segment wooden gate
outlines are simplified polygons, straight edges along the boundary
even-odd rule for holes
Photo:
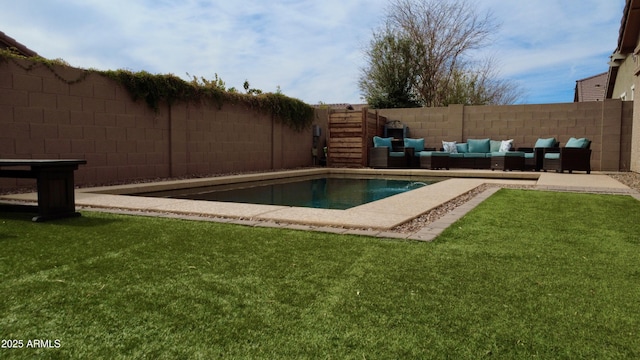
[[[371,111],[365,108],[361,111],[347,110],[332,110],[329,115],[327,161],[328,166],[335,167],[364,167],[368,166],[368,155],[369,149],[372,145],[372,139],[374,135],[382,135],[386,118],[381,116],[375,111]]]

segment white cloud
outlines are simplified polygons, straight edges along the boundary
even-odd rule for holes
[[[61,58],[76,66],[85,68],[145,70],[154,73],[172,73],[186,78],[186,73],[211,79],[216,72],[230,86],[240,88],[247,78],[253,87],[274,92],[279,85],[284,93],[313,104],[320,102],[361,102],[357,83],[363,61],[362,49],[368,42],[373,28],[381,23],[388,2],[384,0],[323,1],[301,0],[246,1],[168,0],[28,0],[20,1],[0,0],[3,10],[3,31],[43,56],[50,58]],[[522,82],[530,96],[528,101],[548,100],[567,101],[566,90],[557,93],[559,88],[572,90],[575,80],[606,71],[607,56],[615,49],[624,1],[578,0],[539,0],[535,1],[469,0],[481,9],[490,9],[502,26],[492,45],[483,52],[499,58],[502,75]],[[533,79],[533,75],[547,79]]]

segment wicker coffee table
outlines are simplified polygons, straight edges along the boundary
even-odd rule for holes
[[[501,170],[505,171],[518,170],[524,170],[524,152],[514,151],[510,151],[508,152],[496,154],[497,153],[493,153],[491,157],[491,170]]]

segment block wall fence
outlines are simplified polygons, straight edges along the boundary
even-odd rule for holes
[[[84,70],[61,66],[48,67],[28,60],[10,60],[0,63],[0,158],[41,158],[79,158],[87,160],[87,165],[80,167],[76,174],[76,184],[81,185],[104,184],[146,179],[194,176],[303,167],[312,165],[312,130],[295,131],[273,119],[271,115],[254,111],[239,105],[225,104],[220,108],[214,105],[190,103],[164,105],[156,112],[142,100],[134,101],[127,89],[110,79],[95,73],[86,74]],[[1,189],[30,185],[33,180],[0,179]],[[326,110],[318,110],[318,125],[326,129]]]
[[[425,138],[426,146],[440,148],[442,140],[463,142],[470,138],[489,138],[497,140],[514,139],[514,147],[532,147],[538,138],[556,137],[562,145],[571,137],[586,137],[592,140],[592,153],[591,162],[593,171],[640,171],[631,168],[633,113],[633,101],[608,100],[601,102],[589,102],[533,105],[485,106],[473,106],[453,105],[441,108],[385,109],[378,110],[381,115],[391,120],[399,120],[409,127],[409,137]]]
[[[312,166],[313,133],[311,128],[297,132],[264,114],[238,105],[226,104],[221,107],[199,103],[163,104],[156,113],[143,101],[133,101],[128,91],[116,82],[98,74],[64,66],[47,66],[27,60],[0,61],[0,158],[82,158],[89,162],[76,172],[77,185],[105,184],[145,179],[212,175],[239,172],[262,171]],[[514,139],[515,146],[532,146],[538,137],[555,137],[564,144],[570,136],[587,137],[593,141],[592,168],[597,171],[640,171],[638,151],[632,154],[633,102],[609,100],[602,102],[499,106],[470,106],[454,105],[442,108],[382,109],[376,112],[389,120],[399,120],[409,127],[409,137],[424,137],[428,147],[441,147],[441,141],[465,141],[470,138]],[[323,129],[318,143],[319,151],[332,140],[328,138],[329,110],[318,108],[314,124]],[[2,190],[32,185],[33,180],[1,178],[0,186]],[[363,148],[365,152],[371,140],[369,135],[364,135]]]

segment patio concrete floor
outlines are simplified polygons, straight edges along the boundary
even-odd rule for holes
[[[603,173],[582,174],[490,171],[480,170],[452,170],[448,171],[418,170],[333,169],[319,168],[299,170],[218,177],[203,179],[193,179],[92,188],[76,189],[76,205],[82,209],[143,215],[175,217],[223,222],[254,226],[264,226],[394,238],[403,238],[426,241],[432,240],[447,227],[499,189],[492,187],[438,220],[413,233],[401,233],[390,230],[396,226],[411,220],[439,206],[484,184],[526,185],[541,190],[604,193],[631,195],[640,201],[640,194]],[[415,179],[438,176],[452,178],[374,202],[343,210],[322,209],[267,205],[145,197],[126,195],[134,193],[248,181],[275,179],[290,176],[322,175],[335,174],[364,176],[375,175],[400,175]],[[0,196],[1,200],[24,202],[36,202],[38,197],[35,193]]]

